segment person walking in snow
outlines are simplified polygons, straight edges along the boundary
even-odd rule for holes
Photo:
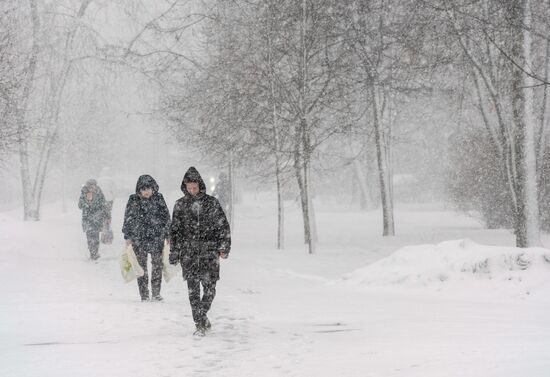
[[[230,227],[225,214],[218,200],[212,196],[206,194],[206,186],[198,171],[194,167],[190,167],[184,176],[181,188],[184,196],[175,203],[170,231],[171,249],[169,260],[171,264],[181,263],[183,279],[187,282],[189,299],[196,328],[195,335],[203,335],[212,326],[206,314],[210,309],[216,293],[216,284],[220,277],[220,269],[219,258],[227,259],[231,244]],[[201,285],[203,290],[203,294],[201,298]]]
[[[99,252],[99,234],[103,226],[103,224],[107,216],[105,198],[95,179],[90,179],[82,186],[78,205],[82,212],[82,227],[85,234],[86,232],[88,249],[90,254],[90,259],[96,260],[100,257]]]
[[[140,297],[142,301],[149,301],[149,280],[147,268],[147,258],[150,253],[152,266],[151,281],[152,300],[161,301],[163,297],[160,295],[162,276],[162,252],[165,240],[169,239],[170,214],[164,199],[155,180],[149,175],[141,175],[137,181],[135,194],[130,195],[126,207],[122,231],[127,245],[133,246],[138,262],[145,272],[143,276],[137,279]]]
[[[212,196],[216,197],[225,213],[228,214],[230,201],[230,187],[228,178],[226,173],[221,172],[218,178],[218,180],[212,193]]]

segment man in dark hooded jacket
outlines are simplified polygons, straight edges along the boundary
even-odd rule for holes
[[[187,281],[190,302],[197,335],[203,335],[211,326],[207,315],[216,293],[216,284],[220,276],[219,258],[227,258],[230,251],[231,241],[229,224],[224,212],[216,198],[206,194],[206,186],[198,171],[191,166],[185,175],[181,186],[184,196],[176,202],[173,212],[173,217],[170,232],[171,244],[170,263],[174,264],[181,263],[183,279]],[[203,297],[199,296],[201,284],[203,289]]]
[[[169,239],[170,214],[162,194],[158,192],[159,187],[155,180],[149,175],[141,175],[138,180],[136,186],[136,192],[129,197],[125,212],[124,223],[122,231],[127,244],[133,246],[138,262],[146,273],[137,279],[140,296],[142,301],[149,301],[149,281],[147,267],[147,255],[151,254],[152,271],[151,276],[152,299],[158,301],[162,300],[160,293],[162,277],[162,253],[165,239]]]
[[[96,260],[100,257],[99,252],[99,234],[107,217],[106,204],[104,196],[95,179],[89,179],[82,188],[78,205],[82,212],[82,226],[83,230],[86,234],[88,247],[90,254],[90,259]]]

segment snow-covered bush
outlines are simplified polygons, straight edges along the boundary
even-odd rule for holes
[[[450,161],[447,184],[447,190],[451,201],[462,211],[476,211],[488,228],[513,228],[514,219],[511,194],[509,189],[503,164],[500,160],[496,149],[486,132],[480,129],[473,129],[462,133],[456,133],[450,142]]]

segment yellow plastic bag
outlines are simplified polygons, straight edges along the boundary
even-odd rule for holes
[[[144,275],[144,270],[139,264],[135,255],[132,245],[128,245],[123,251],[121,255],[120,260],[121,273],[123,278],[125,282],[129,282],[136,278]]]
[[[173,277],[177,275],[180,269],[177,265],[172,265],[169,263],[170,245],[166,242],[165,242],[163,250],[162,260],[163,262],[163,275],[165,282],[169,282]]]

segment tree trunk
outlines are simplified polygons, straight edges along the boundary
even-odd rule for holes
[[[273,124],[275,156],[275,171],[277,191],[278,224],[277,229],[277,249],[284,249],[284,204],[282,192],[282,179],[281,174],[279,149],[280,145],[276,114],[275,105],[273,105]]]
[[[516,243],[518,247],[529,247],[540,246],[539,211],[537,192],[536,158],[535,141],[535,120],[533,116],[534,103],[534,80],[525,72],[531,72],[532,65],[531,54],[531,37],[530,33],[531,17],[530,0],[525,0],[513,8],[515,24],[518,30],[517,37],[513,42],[512,49],[512,57],[518,62],[522,62],[522,70],[515,69],[512,84],[513,95],[512,100],[513,113],[516,126],[516,144],[517,156],[516,160],[518,175],[518,185],[519,211],[516,223]]]
[[[278,163],[278,158],[277,160],[276,174],[277,188],[277,200],[278,216],[277,245],[277,249],[284,249],[284,203],[282,194],[282,190],[280,169]]]
[[[277,229],[277,249],[284,249],[284,203],[282,193],[282,187],[281,166],[279,149],[280,145],[277,117],[275,104],[273,100],[273,83],[271,83],[272,89],[272,111],[273,130],[274,144],[275,166],[275,171],[277,191],[278,224]]]
[[[542,109],[541,114],[540,124],[537,137],[538,143],[538,151],[537,166],[539,169],[539,183],[542,179],[543,169],[542,170],[544,156],[545,152],[546,138],[546,132],[547,112],[550,105],[549,101],[550,97],[548,94],[548,85],[545,85],[543,89]],[[550,39],[546,44],[545,60],[544,69],[545,71],[544,76],[544,80],[548,82],[548,78],[550,66]]]
[[[31,19],[33,41],[23,89],[21,95],[21,105],[17,111],[18,139],[20,163],[20,171],[23,194],[24,220],[39,220],[38,215],[34,210],[35,206],[34,199],[32,194],[33,190],[30,174],[30,169],[28,145],[28,138],[30,137],[29,126],[27,123],[26,115],[28,110],[28,104],[34,82],[39,49],[38,40],[38,35],[40,26],[37,9],[36,0],[29,0]]]
[[[308,167],[303,146],[304,139],[303,134],[307,127],[306,119],[302,119],[296,128],[297,134],[295,138],[294,162],[295,172],[300,193],[300,199],[303,217],[304,235],[304,241],[308,246],[308,251],[311,255],[314,251],[313,240],[311,232],[311,227],[309,205],[309,197],[307,179],[307,173]]]
[[[304,161],[304,181],[307,206],[307,212],[309,221],[310,237],[310,241],[308,245],[309,253],[312,254],[315,252],[315,246],[318,241],[318,238],[316,224],[315,213],[313,204],[313,200],[311,192],[311,182],[310,171],[311,151],[306,150]],[[309,141],[306,137],[305,145],[309,145]]]
[[[278,125],[279,125],[277,111],[277,106],[275,102],[275,75],[272,56],[273,49],[272,48],[271,29],[268,32],[268,62],[270,73],[269,83],[270,85],[270,92],[271,110],[274,145],[275,167],[275,171],[277,191],[277,215],[278,219],[277,232],[277,249],[284,249],[284,203],[282,193],[282,179],[281,175],[280,148],[280,141]],[[269,10],[270,26],[272,17],[271,10],[271,3],[270,5]]]
[[[395,236],[393,213],[393,201],[391,193],[391,180],[389,174],[389,170],[387,158],[387,150],[378,112],[378,104],[374,84],[371,79],[371,81],[368,85],[369,93],[371,97],[371,104],[372,108],[374,132],[377,155],[378,169],[380,184],[380,189],[383,217],[383,236]]]
[[[305,242],[308,246],[309,255],[314,253],[314,242],[311,231],[310,205],[308,180],[309,166],[309,160],[310,156],[309,151],[308,123],[306,118],[307,110],[306,97],[308,82],[307,50],[306,41],[307,13],[307,0],[302,0],[301,13],[302,20],[300,27],[300,70],[299,93],[299,122],[296,127],[294,158],[295,173],[300,191],[300,196],[303,216],[304,234]]]

